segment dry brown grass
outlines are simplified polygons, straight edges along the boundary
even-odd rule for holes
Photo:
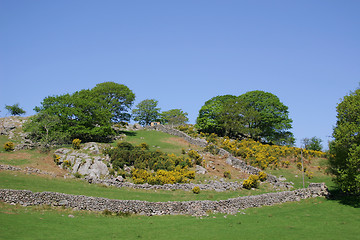
[[[225,171],[229,171],[231,175],[232,179],[244,179],[248,178],[249,174],[246,173],[234,168],[226,163],[226,157],[222,156],[218,156],[210,154],[205,154],[203,157],[205,161],[205,168],[207,169],[209,176],[217,176],[218,178],[222,178],[224,177],[224,173]],[[214,167],[215,169],[212,168]]]

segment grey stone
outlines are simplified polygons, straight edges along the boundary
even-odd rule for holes
[[[206,174],[207,172],[207,171],[204,167],[197,165],[196,166],[195,172],[198,174]]]

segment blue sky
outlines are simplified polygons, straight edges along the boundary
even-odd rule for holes
[[[93,88],[97,83],[112,81],[126,85],[136,94],[136,103],[146,99],[153,98],[159,101],[159,107],[164,111],[175,108],[180,108],[189,114],[190,123],[195,123],[198,112],[204,102],[215,96],[228,94],[239,95],[252,90],[268,91],[278,96],[283,103],[289,107],[290,116],[293,120],[293,132],[299,145],[302,138],[316,136],[322,138],[326,146],[336,121],[336,106],[342,97],[360,86],[360,1],[305,0],[297,1],[269,1],[191,0],[173,1],[69,0],[0,0],[0,116],[8,115],[3,106],[19,103],[30,115],[34,114],[33,110],[46,96],[72,93],[78,90]]]

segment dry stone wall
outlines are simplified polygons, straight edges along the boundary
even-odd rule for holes
[[[112,212],[119,212],[139,214],[151,216],[152,215],[175,215],[182,214],[199,216],[206,215],[208,211],[229,214],[235,214],[241,209],[264,206],[268,206],[281,203],[322,196],[327,196],[328,192],[325,184],[310,184],[309,188],[282,192],[264,194],[260,195],[234,198],[226,200],[214,201],[204,200],[206,201],[187,201],[181,202],[177,201],[171,202],[151,202],[135,200],[119,200],[94,197],[90,197],[79,195],[73,195],[61,193],[47,192],[34,192],[23,190],[0,189],[0,201],[13,204],[20,204],[24,206],[35,205],[42,205],[63,206],[79,210],[101,211],[108,210]]]
[[[237,182],[215,181],[210,181],[205,184],[183,183],[170,184],[158,185],[151,185],[146,183],[144,184],[136,184],[129,182],[121,182],[114,179],[108,179],[104,180],[96,178],[94,179],[88,178],[89,183],[103,184],[109,186],[114,186],[119,188],[126,187],[137,189],[152,190],[177,190],[192,191],[193,187],[198,187],[202,190],[213,190],[218,192],[229,191],[234,191],[242,188],[242,184]]]

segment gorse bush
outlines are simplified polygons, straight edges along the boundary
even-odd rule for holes
[[[197,186],[195,186],[192,190],[193,193],[195,194],[199,194],[200,192],[200,188]]]
[[[72,144],[73,148],[76,149],[80,149],[81,141],[80,139],[73,139]]]
[[[267,179],[267,174],[266,173],[261,171],[260,173],[259,171],[258,177],[259,175],[259,179],[262,183],[263,182]]]
[[[201,165],[203,160],[202,156],[196,151],[195,150],[191,150],[188,152],[188,156],[189,156],[192,161],[193,159],[194,164],[197,165]]]
[[[58,165],[59,165],[60,162],[59,161],[61,157],[59,155],[55,154],[53,155],[53,159],[57,166]]]
[[[15,148],[15,144],[12,142],[6,142],[4,145],[5,152],[6,151],[13,151]]]
[[[250,190],[252,188],[257,188],[259,185],[259,176],[257,175],[250,175],[248,179],[244,180],[243,184],[243,188],[245,188]]]
[[[188,183],[190,180],[195,178],[195,173],[194,171],[190,171],[186,168],[181,168],[179,165],[175,170],[171,171],[161,170],[159,170],[153,173],[143,169],[136,169],[136,168],[132,170],[131,175],[135,184],[139,184],[148,183],[154,185],[172,184],[177,183]]]

